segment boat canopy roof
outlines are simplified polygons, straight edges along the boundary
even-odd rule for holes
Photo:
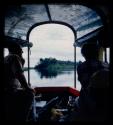
[[[72,4],[32,4],[23,4],[21,5],[9,5],[7,8],[5,16],[5,29],[4,27],[5,32],[5,36],[7,36],[14,39],[21,39],[20,41],[18,40],[18,42],[21,42],[26,40],[27,38],[27,34],[30,28],[34,25],[39,23],[44,22],[50,21],[52,24],[52,21],[56,21],[63,22],[73,27],[76,32],[77,38],[78,39],[87,34],[93,31],[102,27],[103,25],[101,18],[95,11],[87,7],[82,5]]]

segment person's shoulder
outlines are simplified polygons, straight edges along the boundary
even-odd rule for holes
[[[86,65],[86,61],[82,62],[80,61],[77,66],[77,69],[80,69],[85,66],[83,65]]]
[[[19,61],[20,59],[18,55],[14,54],[10,54],[6,56],[5,59],[7,61],[14,61],[12,62],[16,61]]]
[[[9,54],[9,57],[12,58],[19,58],[19,56],[15,54]]]

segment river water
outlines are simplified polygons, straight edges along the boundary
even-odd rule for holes
[[[32,87],[45,87],[60,86],[65,86],[74,87],[74,71],[65,71],[61,74],[58,74],[56,77],[46,78],[45,77],[41,78],[39,72],[35,71],[37,70],[31,69],[30,72],[30,82]],[[77,79],[77,73],[76,75],[76,89],[79,90],[80,90],[81,86],[78,80]],[[24,71],[25,76],[28,80],[28,72],[26,71]]]

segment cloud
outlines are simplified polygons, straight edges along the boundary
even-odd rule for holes
[[[36,65],[40,57],[41,58],[48,58],[50,57],[62,60],[69,60],[74,61],[74,45],[73,47],[74,39],[74,34],[72,30],[66,26],[57,24],[45,24],[47,25],[42,25],[37,27],[32,30],[30,34],[29,41],[33,43],[33,47],[31,49],[31,56],[30,54],[31,65]],[[83,60],[82,54],[81,56],[80,52],[80,48],[77,47],[76,50],[76,61]],[[27,58],[27,55],[25,55],[25,58]]]

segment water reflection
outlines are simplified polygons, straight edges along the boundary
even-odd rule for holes
[[[50,72],[45,70],[41,70],[39,71],[35,69],[38,74],[39,74],[41,79],[46,78],[56,78],[58,74],[58,72]]]
[[[48,87],[55,86],[53,87],[58,86],[56,87],[60,86],[58,87],[63,86],[67,86],[74,87],[74,71],[63,71],[60,75],[59,73],[56,77],[46,78],[47,77],[40,78],[40,73],[33,69],[31,70],[30,71],[30,82],[32,87]],[[76,86],[79,91],[81,87],[81,86],[79,82],[78,83],[78,79],[76,82]],[[28,79],[28,72],[26,71],[24,72],[26,79]],[[77,76],[76,77],[77,79]]]
[[[72,74],[72,72],[70,71],[60,71],[62,72],[55,71],[51,71],[53,72],[46,70],[39,70],[35,69],[35,70],[38,74],[38,76],[39,74],[41,79],[46,78],[55,78],[59,75],[64,74]]]

